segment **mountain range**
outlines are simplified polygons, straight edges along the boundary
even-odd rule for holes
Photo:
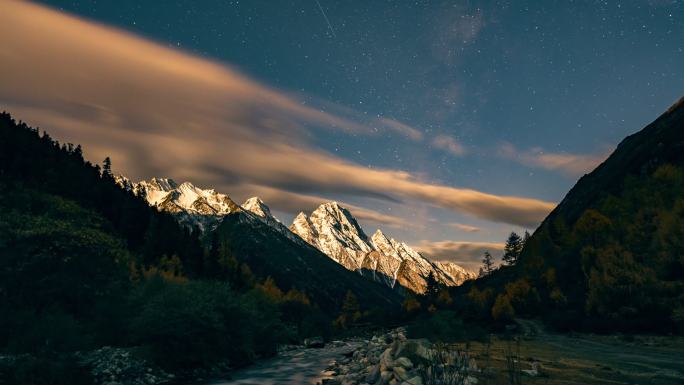
[[[145,199],[149,205],[173,214],[182,225],[199,228],[205,234],[215,231],[228,215],[239,214],[240,221],[253,225],[249,231],[263,231],[264,227],[254,224],[263,224],[288,239],[298,247],[312,246],[347,269],[356,272],[392,288],[405,288],[419,293],[424,291],[430,274],[438,282],[447,286],[456,286],[468,279],[474,278],[474,274],[453,263],[447,262],[433,262],[404,243],[390,238],[379,229],[369,238],[349,211],[336,202],[327,202],[322,204],[308,216],[302,212],[298,214],[289,228],[273,216],[268,206],[258,197],[249,198],[241,205],[237,205],[229,196],[210,189],[202,189],[189,182],[178,184],[169,178],[153,178],[148,181],[133,182],[122,176],[116,178],[119,185]]]

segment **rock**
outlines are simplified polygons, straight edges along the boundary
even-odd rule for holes
[[[390,371],[382,371],[380,375],[381,379],[380,383],[382,384],[386,384],[392,379],[393,375],[394,374]]]
[[[529,376],[534,377],[538,376],[539,374],[538,367],[539,369],[539,363],[537,362],[532,362],[531,367],[532,365],[532,368],[527,370],[521,370],[521,372]]]
[[[311,337],[313,338],[308,338],[304,340],[304,343],[305,347],[310,348],[323,348],[325,345],[324,341],[322,337]]]
[[[398,380],[403,381],[407,379],[408,379],[406,369],[400,366],[395,366],[393,369],[394,375]]]
[[[323,385],[342,385],[341,382],[336,379],[323,379],[321,383]]]
[[[471,372],[478,372],[478,369],[476,361],[474,358],[470,358],[468,361],[468,371]]]
[[[463,384],[464,385],[474,385],[478,383],[478,379],[472,376],[467,376],[464,381]]]
[[[370,367],[369,366],[369,371],[365,379],[365,381],[369,383],[373,383],[377,382],[380,377],[380,369],[378,365],[374,365]]]
[[[403,342],[399,345],[394,356],[399,357],[406,357],[415,364],[431,360],[431,347],[430,342],[424,339],[418,340],[411,340]]]
[[[401,385],[423,385],[423,382],[421,377],[419,376],[415,376],[401,383]]]
[[[409,358],[405,357],[399,357],[394,361],[395,365],[398,365],[406,369],[411,369],[413,366],[413,364]]]
[[[392,355],[392,347],[388,348],[381,354],[380,359],[380,368],[381,370],[385,370],[394,366],[393,364]]]

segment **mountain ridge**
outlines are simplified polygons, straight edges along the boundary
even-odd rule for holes
[[[388,237],[379,229],[369,238],[350,211],[335,201],[324,202],[309,215],[300,212],[289,227],[280,222],[271,212],[269,207],[258,197],[250,197],[241,205],[237,205],[228,195],[217,192],[213,189],[202,189],[189,182],[178,183],[168,178],[153,178],[135,183],[122,176],[116,176],[115,181],[123,188],[143,198],[152,207],[174,214],[180,223],[191,228],[199,228],[202,232],[209,233],[216,230],[227,216],[237,214],[238,220],[253,223],[261,222],[300,246],[313,247],[348,270],[354,271],[392,288],[405,288],[417,292],[424,292],[428,277],[431,273],[438,282],[447,286],[456,286],[473,277],[472,273],[453,263],[447,262],[433,262],[404,243]]]

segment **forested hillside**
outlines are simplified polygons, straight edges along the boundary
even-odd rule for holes
[[[684,98],[642,131],[626,138],[608,159],[591,173],[583,177],[527,241],[516,265],[505,267],[464,288],[482,316],[488,316],[502,321],[517,316],[533,315],[545,318],[550,324],[565,330],[684,332]]]
[[[218,362],[232,366],[242,365],[258,357],[274,354],[279,343],[294,342],[307,336],[331,333],[333,318],[345,316],[342,306],[344,298],[364,286],[340,289],[323,299],[290,285],[283,291],[271,277],[254,273],[244,259],[226,251],[204,250],[195,232],[183,228],[168,214],[159,212],[114,183],[108,158],[101,167],[85,161],[80,147],[56,142],[47,134],[14,121],[8,113],[0,114],[0,308],[0,354],[15,358],[0,360],[0,383],[90,383],[88,368],[83,362],[84,354],[105,345],[129,349],[133,355],[175,373],[209,367]],[[320,299],[339,306],[319,307],[314,299]],[[362,303],[354,309],[360,319],[366,306]],[[340,298],[329,298],[336,292]]]

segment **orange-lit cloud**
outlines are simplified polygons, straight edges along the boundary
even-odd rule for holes
[[[485,251],[489,251],[497,261],[501,257],[504,245],[501,243],[477,242],[436,241],[422,240],[419,245],[413,247],[428,257],[434,260],[455,262],[461,266],[472,271],[477,271],[482,264],[482,258]]]
[[[451,227],[458,230],[468,232],[477,232],[481,231],[481,228],[475,226],[459,223],[448,223],[447,226]]]
[[[452,137],[445,135],[441,135],[434,138],[432,143],[434,147],[444,150],[452,154],[457,156],[461,156],[466,153],[466,149],[462,144]]]
[[[579,176],[591,171],[607,158],[610,152],[606,152],[599,154],[582,154],[560,153],[549,153],[538,147],[523,151],[519,150],[510,143],[505,143],[499,146],[499,155],[506,159],[513,160],[529,167],[540,168],[548,170],[558,170],[570,176]]]
[[[423,133],[420,131],[396,120],[384,118],[380,118],[379,121],[385,127],[398,133],[409,138],[414,141],[419,141],[423,139]]]
[[[373,197],[393,202],[415,200],[485,219],[533,227],[554,207],[553,203],[519,197],[497,195],[433,183],[410,173],[389,169],[370,169],[314,148],[310,141],[315,129],[333,129],[358,134],[372,135],[377,131],[370,126],[340,115],[313,108],[284,93],[259,84],[227,66],[164,47],[125,32],[86,21],[27,2],[5,1],[0,4],[0,105],[18,118],[46,129],[59,141],[83,144],[86,156],[95,162],[111,155],[116,170],[135,179],[167,176],[211,186],[228,193],[249,186],[266,186],[274,190],[301,195],[328,196],[336,194]],[[387,129],[401,132],[416,141],[420,132],[399,122],[386,120]],[[391,219],[357,211],[378,221]],[[282,203],[271,204],[277,210]]]

